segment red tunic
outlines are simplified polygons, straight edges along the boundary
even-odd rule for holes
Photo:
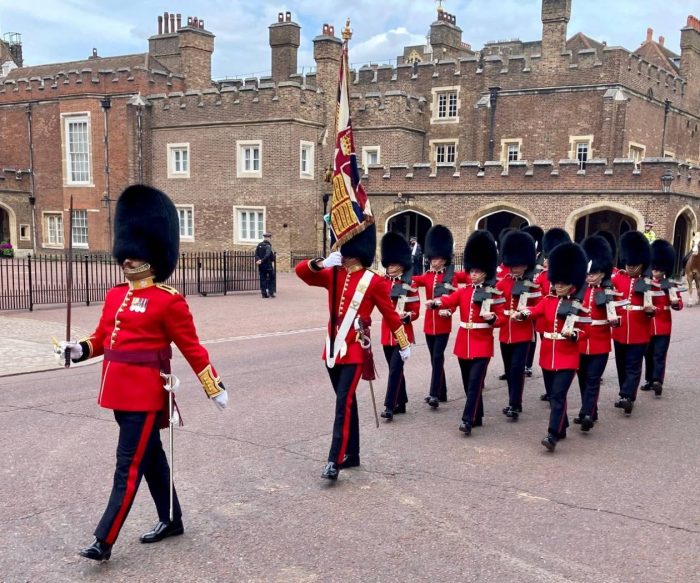
[[[680,311],[684,306],[679,294],[679,301],[675,306],[671,303],[668,291],[666,290],[663,296],[656,297],[655,305],[657,309],[652,319],[652,336],[670,336],[672,331],[672,319],[671,310]],[[655,284],[661,282],[658,280],[654,279]]]
[[[611,328],[607,318],[607,311],[605,306],[600,306],[596,305],[595,298],[596,293],[604,292],[604,287],[587,287],[582,305],[591,310],[588,316],[593,320],[588,329],[588,334],[586,338],[579,341],[579,349],[581,354],[591,355],[608,354],[611,350]]]
[[[430,335],[450,334],[452,329],[452,316],[444,317],[439,315],[439,310],[427,310],[424,320],[424,333]],[[426,293],[426,301],[434,300],[435,287],[443,281],[444,274],[444,270],[436,272],[430,270],[421,275],[414,276],[413,281],[414,286],[421,286],[425,287]],[[454,278],[452,282],[453,287],[457,287],[457,283]],[[454,272],[456,277],[459,272]]]
[[[550,295],[541,300],[535,307],[530,309],[531,318],[541,321],[544,332],[541,340],[540,357],[539,363],[542,369],[551,371],[564,370],[578,370],[580,360],[579,343],[586,340],[588,332],[587,325],[578,324],[576,328],[578,332],[578,341],[568,338],[562,338],[560,334],[566,320],[556,316],[562,298]]]
[[[473,324],[482,325],[487,323],[480,315],[481,304],[472,302],[475,287],[469,284],[466,288],[461,288],[449,295],[440,298],[443,308],[448,308],[454,310],[459,307],[461,320],[454,347],[454,353],[459,359],[492,358],[494,351],[494,341],[493,328],[502,326],[507,320],[503,312],[503,304],[494,304],[491,311],[496,315],[496,321],[487,327],[472,327]]]
[[[499,337],[499,342],[510,344],[524,342],[530,342],[533,340],[534,328],[533,322],[529,320],[521,321],[515,320],[509,316],[518,308],[519,297],[512,297],[512,291],[517,279],[510,273],[496,284],[496,288],[503,292],[503,298],[505,299],[504,310],[504,314],[508,318],[506,323],[500,328]],[[534,306],[539,302],[540,298],[528,298],[527,307],[530,308]],[[538,292],[538,289],[532,289],[532,292]]]
[[[612,336],[615,341],[624,344],[646,344],[650,341],[652,326],[652,315],[648,314],[641,309],[644,302],[644,294],[633,291],[634,285],[641,278],[633,278],[624,270],[620,270],[611,277],[615,290],[624,294],[618,299],[630,299],[630,305],[618,307],[618,314],[621,319],[620,326],[612,329]],[[658,304],[660,297],[653,297],[654,306]]]
[[[501,263],[497,268],[496,272],[496,276],[497,282],[501,280],[511,273],[511,268]]]
[[[461,270],[463,271],[454,271],[453,284],[455,287],[459,284],[464,284],[469,285],[471,282],[471,278],[468,272]]]
[[[87,343],[89,353],[86,358],[102,355],[106,349],[138,353],[151,352],[167,349],[174,342],[193,370],[198,375],[211,365],[207,351],[199,342],[193,320],[186,301],[178,292],[169,286],[153,285],[140,289],[132,289],[127,282],[116,286],[107,292],[99,324],[92,335],[81,341]],[[132,363],[104,360],[102,367],[102,374],[98,402],[101,407],[117,410],[146,412],[162,410],[167,396],[159,369]],[[213,377],[218,376],[212,366]]]
[[[403,325],[408,339],[411,344],[415,343],[415,337],[412,322],[419,318],[420,312],[420,298],[417,289],[408,290],[407,299],[411,299],[414,301],[406,301],[404,311],[410,314],[411,318],[411,322]],[[395,337],[385,319],[383,317],[381,327],[381,344],[384,346],[396,346],[397,342]],[[393,279],[385,275],[385,279],[389,282],[389,292],[396,281],[401,281],[400,278]],[[398,298],[390,298],[395,310],[398,302]]]
[[[358,284],[367,269],[363,268],[355,269],[350,272],[343,268],[328,268],[315,271],[309,266],[309,262],[305,261],[298,264],[295,269],[297,276],[310,286],[323,287],[329,291],[328,297],[329,309],[334,311],[336,315],[335,324],[337,332],[341,325],[354,296]],[[390,299],[390,290],[388,281],[381,276],[376,274],[372,277],[355,316],[364,321],[368,321],[375,306],[379,309],[402,347],[408,346],[403,326]],[[356,330],[352,326],[346,336],[345,340],[347,348],[345,355],[338,354],[335,364],[361,364],[363,360],[363,350],[360,344]],[[331,305],[332,285],[334,273],[336,280],[336,292],[335,305]],[[327,356],[324,347],[323,358]],[[328,331],[331,325],[329,320]]]
[[[544,268],[535,278],[534,283],[540,286],[541,293],[543,298],[549,295],[551,290],[551,283],[548,278],[548,269]],[[543,325],[541,320],[537,320],[535,323],[535,331],[540,335],[544,332]]]

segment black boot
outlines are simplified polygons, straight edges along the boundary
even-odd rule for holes
[[[386,421],[391,421],[393,418],[393,412],[391,409],[387,408],[379,415],[383,418],[388,420]]]
[[[345,455],[343,461],[339,464],[338,469],[347,469],[356,467],[360,466],[360,459],[359,455],[355,454],[356,455]]]
[[[96,538],[94,542],[88,547],[79,551],[79,555],[92,560],[100,561],[106,561],[110,559],[111,553],[112,545],[100,540]]]
[[[548,434],[545,438],[542,439],[541,443],[548,451],[552,452],[556,449],[557,440],[552,434]]]
[[[328,461],[324,468],[321,477],[324,479],[332,480],[333,481],[337,480],[339,473],[339,469],[336,463]]]
[[[633,409],[634,404],[629,397],[623,397],[616,401],[614,405],[616,408],[620,408],[624,410],[625,415],[630,415]]]
[[[439,403],[438,399],[434,397],[430,397],[428,403],[431,408],[436,409],[439,407]]]
[[[498,380],[505,381],[503,380],[507,380],[507,376],[504,372],[503,374],[499,375]]]
[[[540,395],[540,400],[543,401],[549,402],[550,400],[549,394],[545,393]]]
[[[659,381],[654,381],[652,385],[653,390],[656,397],[660,397],[662,393],[663,389],[663,384]]]
[[[640,387],[640,390],[643,391],[651,391],[653,387],[651,381],[647,381],[645,384]]]
[[[591,416],[587,415],[580,419],[581,430],[585,432],[591,431],[589,430],[593,428],[594,424],[593,420]]]
[[[529,378],[532,377],[532,368],[528,367],[526,367],[524,371],[525,376]]]
[[[179,518],[172,521],[162,522],[158,522],[152,530],[143,534],[140,538],[140,543],[155,543],[169,537],[181,535],[184,533],[184,527],[181,519]]]
[[[405,414],[406,412],[406,405],[407,404],[403,403],[398,405],[393,409],[393,413],[396,414]]]
[[[459,426],[459,431],[463,433],[468,436],[471,434],[471,427],[468,423],[462,422]]]

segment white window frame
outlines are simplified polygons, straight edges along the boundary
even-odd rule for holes
[[[263,235],[266,231],[266,207],[246,206],[233,206],[233,213],[234,237],[234,244],[247,245],[257,245],[263,239]],[[243,217],[242,213],[252,213],[250,212],[262,213],[262,225],[256,225],[257,232],[252,235],[246,233],[245,238],[243,235],[243,230],[241,222]]]
[[[242,178],[262,178],[262,140],[240,140],[236,142],[237,150],[237,177]],[[246,149],[256,147],[258,150],[258,169],[246,170],[245,166],[246,160]]]
[[[64,185],[72,187],[93,187],[92,151],[91,117],[90,112],[76,112],[68,114],[61,114],[62,147],[64,163],[63,162]],[[87,145],[87,171],[88,175],[87,180],[73,180],[72,175],[72,170],[70,146],[69,142],[70,128],[71,123],[80,123],[85,122],[87,126],[86,147]]]
[[[456,167],[457,163],[458,147],[459,142],[458,138],[453,140],[430,140],[431,160],[434,167]],[[454,146],[453,162],[446,161],[438,162],[439,148],[446,148],[450,146]],[[446,150],[445,154],[447,154]]]
[[[579,170],[585,170],[586,162],[594,158],[593,154],[594,150],[593,147],[594,135],[584,135],[582,136],[570,136],[569,141],[570,146],[569,157],[570,160],[579,160],[578,155],[578,147],[583,144],[587,144],[587,151],[586,160],[582,162],[579,161]]]
[[[300,143],[300,153],[299,157],[300,163],[299,167],[301,171],[299,175],[301,179],[314,179],[315,144],[310,141],[302,141]],[[304,152],[306,152],[306,169],[304,169]]]
[[[72,241],[73,248],[88,249],[89,247],[89,234],[88,211],[84,209],[73,209],[73,220],[71,221],[72,229],[70,234]],[[76,228],[80,229],[84,229],[85,240],[76,241],[75,234]],[[78,225],[76,223],[76,214],[84,214],[85,223],[84,226]]]
[[[459,112],[461,103],[460,98],[460,86],[447,86],[445,87],[432,88],[432,101],[431,108],[432,110],[431,123],[459,123]],[[442,108],[440,102],[440,96],[446,96],[446,101],[444,106],[445,114],[440,116]],[[454,94],[454,112],[452,112],[451,100],[449,96]]]
[[[628,155],[629,159],[634,160],[635,164],[635,167],[638,167],[640,163],[646,156],[646,147],[642,144],[637,143],[633,142],[629,142],[629,146]],[[635,152],[640,155],[635,155]]]
[[[517,156],[515,160],[516,161],[521,159],[522,148],[522,144],[523,140],[519,138],[517,139],[501,139],[501,157],[500,159],[503,164],[504,168],[507,168],[510,162],[509,158],[510,148],[514,145],[517,149]]]
[[[191,164],[190,147],[189,143],[167,143],[167,177],[172,179],[183,178],[190,178],[190,170]],[[186,152],[186,169],[182,169],[178,170],[176,167],[177,163],[177,152]],[[180,159],[180,163],[182,163],[182,156]]]
[[[378,146],[366,146],[362,147],[362,163],[364,171],[367,175],[369,166],[376,164],[381,164],[381,147],[377,145]],[[376,154],[376,162],[370,163],[369,158],[371,154]]]
[[[195,240],[195,226],[194,205],[177,204],[176,207],[178,214],[180,237],[180,241],[191,242]],[[183,226],[180,214],[180,211],[189,211],[190,218],[189,221],[189,225],[191,229],[191,234],[183,233]]]
[[[27,241],[31,240],[31,232],[30,225],[28,224],[20,224],[19,227],[19,240],[22,241]],[[23,231],[26,231],[27,235],[23,235]]]
[[[47,211],[42,212],[43,236],[43,246],[47,248],[53,248],[60,249],[64,248],[64,220],[63,213],[59,211],[55,212]],[[51,219],[57,219],[59,223],[55,229],[55,233],[57,236],[55,241],[51,241],[51,230],[50,223]]]

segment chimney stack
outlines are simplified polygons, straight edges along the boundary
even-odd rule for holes
[[[648,29],[647,27],[647,32],[646,41],[644,42],[648,43],[652,41],[653,39],[653,30],[650,26]]]
[[[292,21],[292,17],[291,12],[279,12],[277,22],[269,26],[269,40],[271,51],[272,79],[276,82],[288,80],[291,75],[297,74],[297,54],[300,43],[300,26]]]
[[[659,36],[659,39],[658,44],[662,46],[663,48],[665,41],[665,37],[663,36]]]
[[[541,56],[544,63],[558,62],[566,48],[567,27],[571,16],[571,6],[572,0],[542,0],[542,18],[543,28]]]
[[[681,39],[680,44],[681,48],[680,75],[686,79],[687,85],[686,95],[688,96],[690,102],[689,107],[700,108],[700,21],[697,17],[690,15],[688,17],[686,27],[681,30]]]
[[[163,33],[163,17],[164,16],[160,15],[158,17],[158,35],[162,35]]]
[[[179,31],[182,27],[182,17],[180,13],[179,12],[176,16],[177,26],[177,31]]]

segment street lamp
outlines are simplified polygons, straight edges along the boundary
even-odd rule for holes
[[[663,193],[668,194],[671,190],[672,182],[674,181],[674,177],[673,172],[668,167],[665,172],[661,177],[662,189]]]

